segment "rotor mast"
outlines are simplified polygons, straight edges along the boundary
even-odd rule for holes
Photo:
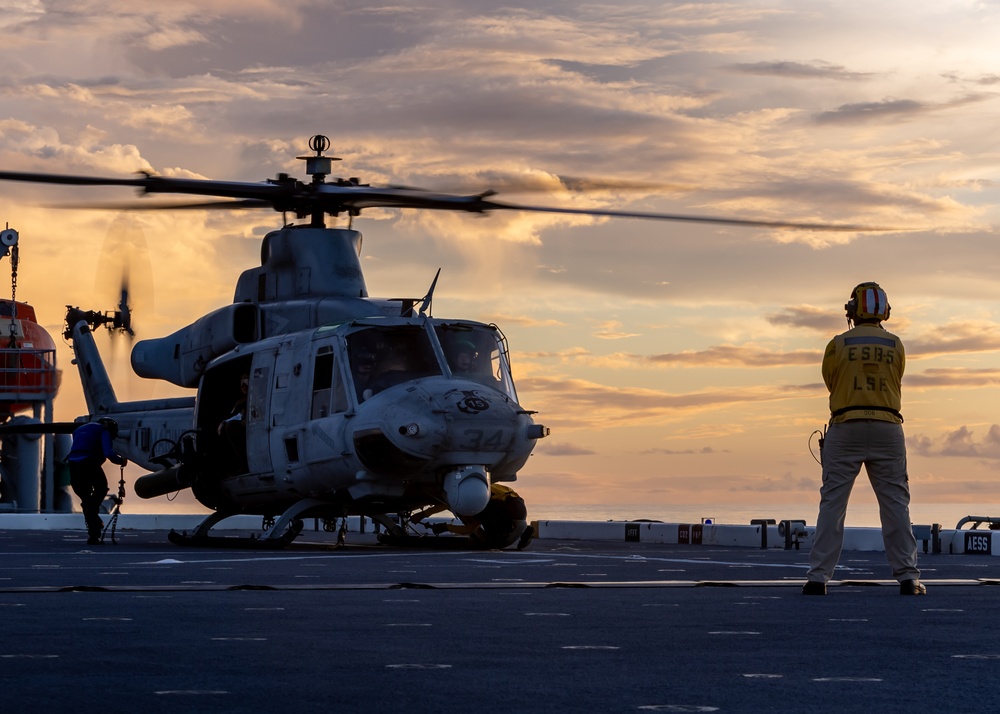
[[[325,183],[325,178],[332,173],[332,161],[341,161],[341,158],[332,156],[324,156],[324,152],[330,149],[331,143],[328,137],[320,133],[311,137],[308,143],[311,150],[316,151],[315,155],[309,156],[300,156],[295,158],[306,161],[306,173],[312,176],[312,185],[317,186]],[[325,228],[325,211],[317,204],[312,208],[310,227]]]

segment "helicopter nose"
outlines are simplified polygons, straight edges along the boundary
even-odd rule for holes
[[[467,465],[451,470],[445,475],[444,484],[444,489],[449,508],[456,516],[473,516],[483,511],[486,507],[489,500],[490,491],[489,480],[484,466]]]

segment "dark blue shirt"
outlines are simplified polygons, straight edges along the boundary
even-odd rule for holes
[[[72,448],[67,458],[68,462],[80,462],[90,460],[103,464],[106,458],[116,464],[122,464],[124,459],[114,451],[112,439],[109,431],[103,425],[96,422],[91,422],[78,427],[73,433]]]

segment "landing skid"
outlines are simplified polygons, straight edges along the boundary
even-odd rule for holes
[[[296,521],[286,531],[283,535],[277,538],[259,538],[252,534],[249,538],[239,537],[232,537],[179,533],[173,530],[168,533],[168,540],[175,545],[190,547],[232,548],[233,549],[280,549],[289,545],[300,533],[303,526],[301,521]]]
[[[303,527],[300,516],[311,509],[322,507],[328,507],[330,503],[314,499],[303,499],[290,507],[259,537],[253,534],[249,538],[218,536],[209,535],[210,529],[226,518],[240,514],[218,512],[211,514],[200,524],[192,535],[171,530],[167,538],[171,543],[182,546],[232,548],[249,549],[278,549],[286,547],[299,535]]]

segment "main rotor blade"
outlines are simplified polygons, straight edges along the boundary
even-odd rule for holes
[[[80,185],[111,186],[116,185],[141,187],[144,179],[136,178],[116,178],[90,177],[37,173],[0,171],[0,180],[71,185]]]
[[[817,231],[844,232],[877,232],[902,230],[898,228],[867,226],[851,224],[834,224],[806,222],[761,220],[648,212],[637,212],[595,209],[581,209],[535,206],[528,206],[495,202],[483,202],[489,204],[482,210],[510,210],[630,218],[702,223],[752,227],[781,228]]]
[[[295,187],[293,182],[286,183],[266,182],[256,183],[174,178],[146,175],[131,178],[91,177],[37,173],[0,171],[0,180],[68,185],[113,186],[129,186],[139,188],[145,193],[170,193],[222,197],[242,199],[253,198],[261,199],[273,203],[291,195]]]
[[[257,199],[206,201],[191,203],[180,203],[158,202],[151,200],[147,202],[141,199],[136,201],[125,202],[73,203],[45,204],[45,207],[60,209],[79,210],[149,211],[168,210],[229,210],[267,208],[274,208],[273,202]]]
[[[344,211],[356,216],[367,208],[406,208],[430,210],[454,210],[477,213],[502,210],[677,221],[736,226],[842,232],[899,231],[899,228],[807,222],[746,219],[666,213],[570,208],[513,204],[488,200],[497,193],[493,190],[471,195],[441,193],[403,186],[379,188],[349,182],[304,184],[284,176],[274,181],[255,183],[145,176],[134,178],[99,178],[16,172],[0,172],[0,180],[8,180],[77,185],[116,185],[137,187],[145,193],[172,193],[236,199],[228,202],[203,202],[168,207],[181,209],[250,208],[269,206],[278,211],[293,211],[300,215],[321,212],[335,215]],[[160,205],[145,207],[130,204],[117,210],[161,210]]]
[[[493,192],[464,196],[431,192],[408,188],[344,187],[324,184],[318,187],[317,201],[322,205],[334,203],[348,209],[359,211],[365,208],[415,208],[437,210],[458,210],[477,213],[485,213],[496,210],[556,213],[566,214],[676,221],[739,226],[841,232],[867,232],[900,230],[896,228],[810,222],[780,221],[648,212],[621,211],[608,209],[583,209],[515,204],[489,200]]]
[[[655,193],[676,193],[693,192],[697,188],[693,186],[643,181],[632,181],[621,179],[604,179],[555,174],[541,176],[533,175],[525,176],[517,174],[493,174],[487,173],[482,176],[476,175],[476,183],[491,186],[497,193],[508,194],[569,192],[574,193],[583,193],[604,191],[619,192],[644,191]],[[461,190],[448,188],[427,189],[404,185],[395,184],[386,187],[392,188],[424,192],[455,193]]]

